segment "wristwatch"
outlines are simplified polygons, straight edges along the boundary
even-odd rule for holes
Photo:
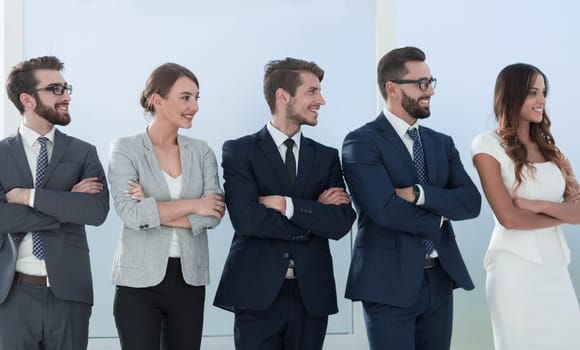
[[[416,204],[418,202],[420,195],[421,194],[420,189],[418,185],[413,185],[413,189],[415,197],[413,204]]]

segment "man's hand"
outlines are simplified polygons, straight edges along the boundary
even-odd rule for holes
[[[350,196],[346,192],[343,188],[339,187],[332,187],[327,189],[322,193],[318,196],[317,202],[328,205],[335,205],[350,204],[351,202]]]
[[[5,194],[6,199],[7,203],[18,204],[24,205],[28,206],[30,197],[31,189],[25,188],[13,188]]]
[[[79,183],[75,184],[71,190],[71,192],[79,192],[84,193],[95,194],[101,192],[103,188],[103,184],[97,181],[98,177],[89,177],[91,178],[86,178],[80,181]]]
[[[402,199],[412,204],[415,202],[415,195],[413,186],[409,186],[411,187],[399,188],[395,188],[396,195],[400,197]]]
[[[269,196],[259,196],[258,200],[260,204],[264,205],[265,207],[273,209],[279,212],[280,214],[285,215],[286,209],[286,201],[284,197],[283,196],[275,195],[271,195]]]

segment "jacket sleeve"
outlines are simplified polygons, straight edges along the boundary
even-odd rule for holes
[[[292,198],[294,205],[294,213],[290,220],[293,223],[310,231],[312,234],[331,239],[338,240],[348,233],[351,229],[356,216],[355,212],[350,204],[336,205],[327,205],[320,203],[315,200],[309,200],[297,198]],[[338,155],[338,151],[334,150],[328,173],[328,187],[338,187],[345,188],[342,172]]]
[[[396,195],[390,172],[399,170],[387,168],[382,157],[392,157],[398,155],[384,154],[378,149],[378,142],[371,133],[358,130],[348,134],[344,140],[342,153],[345,178],[354,201],[362,212],[363,212],[377,225],[392,231],[398,231],[402,233],[419,236],[423,238],[439,239],[440,235],[441,216],[435,214],[424,208],[408,203]]]
[[[202,168],[203,184],[203,190],[202,197],[213,194],[223,194],[219,184],[217,161],[214,153],[204,141],[203,144],[203,158],[201,168]],[[214,216],[204,216],[196,214],[192,214],[188,216],[194,236],[198,235],[206,229],[215,227],[221,222]]]
[[[26,232],[50,230],[55,231],[60,228],[60,224],[56,218],[42,213],[34,209],[24,205],[8,203],[6,201],[4,188],[3,189],[0,183],[0,235],[11,233]]]
[[[133,230],[139,230],[148,229],[160,226],[160,219],[155,197],[148,197],[141,201],[134,200],[125,193],[129,188],[128,181],[140,182],[140,176],[146,176],[146,174],[139,174],[134,162],[135,153],[130,151],[134,147],[129,138],[121,138],[113,141],[110,148],[108,173],[108,177],[111,187],[111,194],[116,212],[127,227]]]
[[[98,158],[97,152],[95,147],[91,145],[87,150],[82,163],[81,180],[90,177],[97,177],[97,181],[103,184],[103,190],[95,194],[91,194],[58,190],[53,190],[41,188],[36,189],[34,204],[35,209],[41,212],[54,217],[61,223],[68,223],[97,226],[103,223],[107,216],[109,208],[109,193],[104,171],[101,163]]]
[[[422,185],[425,193],[425,202],[422,207],[438,215],[446,217],[451,220],[464,220],[473,218],[478,216],[481,208],[481,196],[475,185],[465,170],[461,161],[459,153],[455,147],[452,139],[448,136],[447,149],[447,156],[450,172],[447,184],[443,187],[439,187],[427,185]]]
[[[293,241],[303,241],[308,239],[308,230],[292,223],[284,216],[273,209],[267,208],[258,202],[259,192],[251,163],[241,141],[228,141],[223,144],[222,155],[222,164],[224,172],[224,185],[227,208],[233,226],[237,235]]]

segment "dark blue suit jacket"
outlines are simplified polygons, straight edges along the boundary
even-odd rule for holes
[[[464,169],[451,137],[425,127],[419,128],[424,150],[429,183],[422,185],[425,196],[425,204],[421,206],[411,204],[398,197],[395,192],[396,188],[408,187],[418,183],[415,167],[409,152],[382,112],[375,120],[348,134],[343,143],[343,163],[345,178],[359,214],[357,234],[346,289],[346,297],[355,300],[370,301],[407,308],[415,302],[423,279],[424,239],[432,239],[438,252],[441,265],[453,280],[456,286],[469,290],[475,288],[458,249],[450,220],[462,220],[476,217],[480,212],[481,196]],[[442,215],[449,219],[441,224]]]
[[[337,312],[336,291],[328,239],[338,240],[351,230],[356,214],[350,205],[324,205],[316,201],[319,195],[329,187],[345,187],[337,150],[320,144],[302,136],[298,161],[298,173],[293,190],[284,163],[266,127],[255,134],[225,142],[223,149],[224,186],[228,211],[235,231],[231,247],[216,294],[214,305],[230,310],[243,309],[261,310],[269,307],[275,299],[283,283],[290,258],[294,259],[298,285],[305,306],[311,316],[324,316]],[[269,209],[258,202],[258,196],[279,195],[292,197],[295,212],[290,220],[273,209]]]
[[[34,208],[18,204],[6,203],[5,193],[14,188],[33,188],[33,179],[19,133],[0,141],[0,212],[0,304],[4,301],[10,289],[13,279],[15,265],[20,242],[26,232],[39,231],[42,239],[46,265],[52,291],[58,298],[92,304],[93,300],[92,279],[89,258],[89,250],[86,236],[85,225],[101,225],[106,218],[109,208],[109,194],[103,169],[94,146],[56,130],[53,151],[42,186],[36,189]],[[73,186],[82,180],[90,177],[97,177],[99,182],[103,184],[103,190],[96,194],[76,193],[70,192]]]

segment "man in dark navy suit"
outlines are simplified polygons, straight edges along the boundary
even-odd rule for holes
[[[388,52],[378,63],[378,85],[386,104],[384,111],[374,120],[347,135],[343,145],[343,162],[345,177],[359,214],[358,229],[347,284],[346,297],[355,300],[362,300],[370,348],[374,350],[438,350],[449,349],[452,329],[452,290],[459,287],[469,290],[474,287],[458,248],[450,220],[462,220],[476,217],[480,212],[481,196],[465,171],[451,137],[419,125],[418,121],[430,115],[430,99],[434,92],[436,80],[432,76],[422,51],[413,47],[405,47]]]
[[[317,125],[318,110],[325,102],[321,94],[320,83],[325,72],[314,63],[292,58],[271,62],[265,67],[264,91],[272,116],[270,122],[257,133],[226,142],[223,147],[224,186],[228,211],[235,231],[233,240],[213,304],[235,312],[234,332],[236,349],[247,350],[289,349],[298,350],[322,349],[329,314],[338,312],[331,254],[329,250],[328,239],[338,240],[350,230],[356,216],[346,192],[337,150],[320,144],[302,135],[301,125]]]

